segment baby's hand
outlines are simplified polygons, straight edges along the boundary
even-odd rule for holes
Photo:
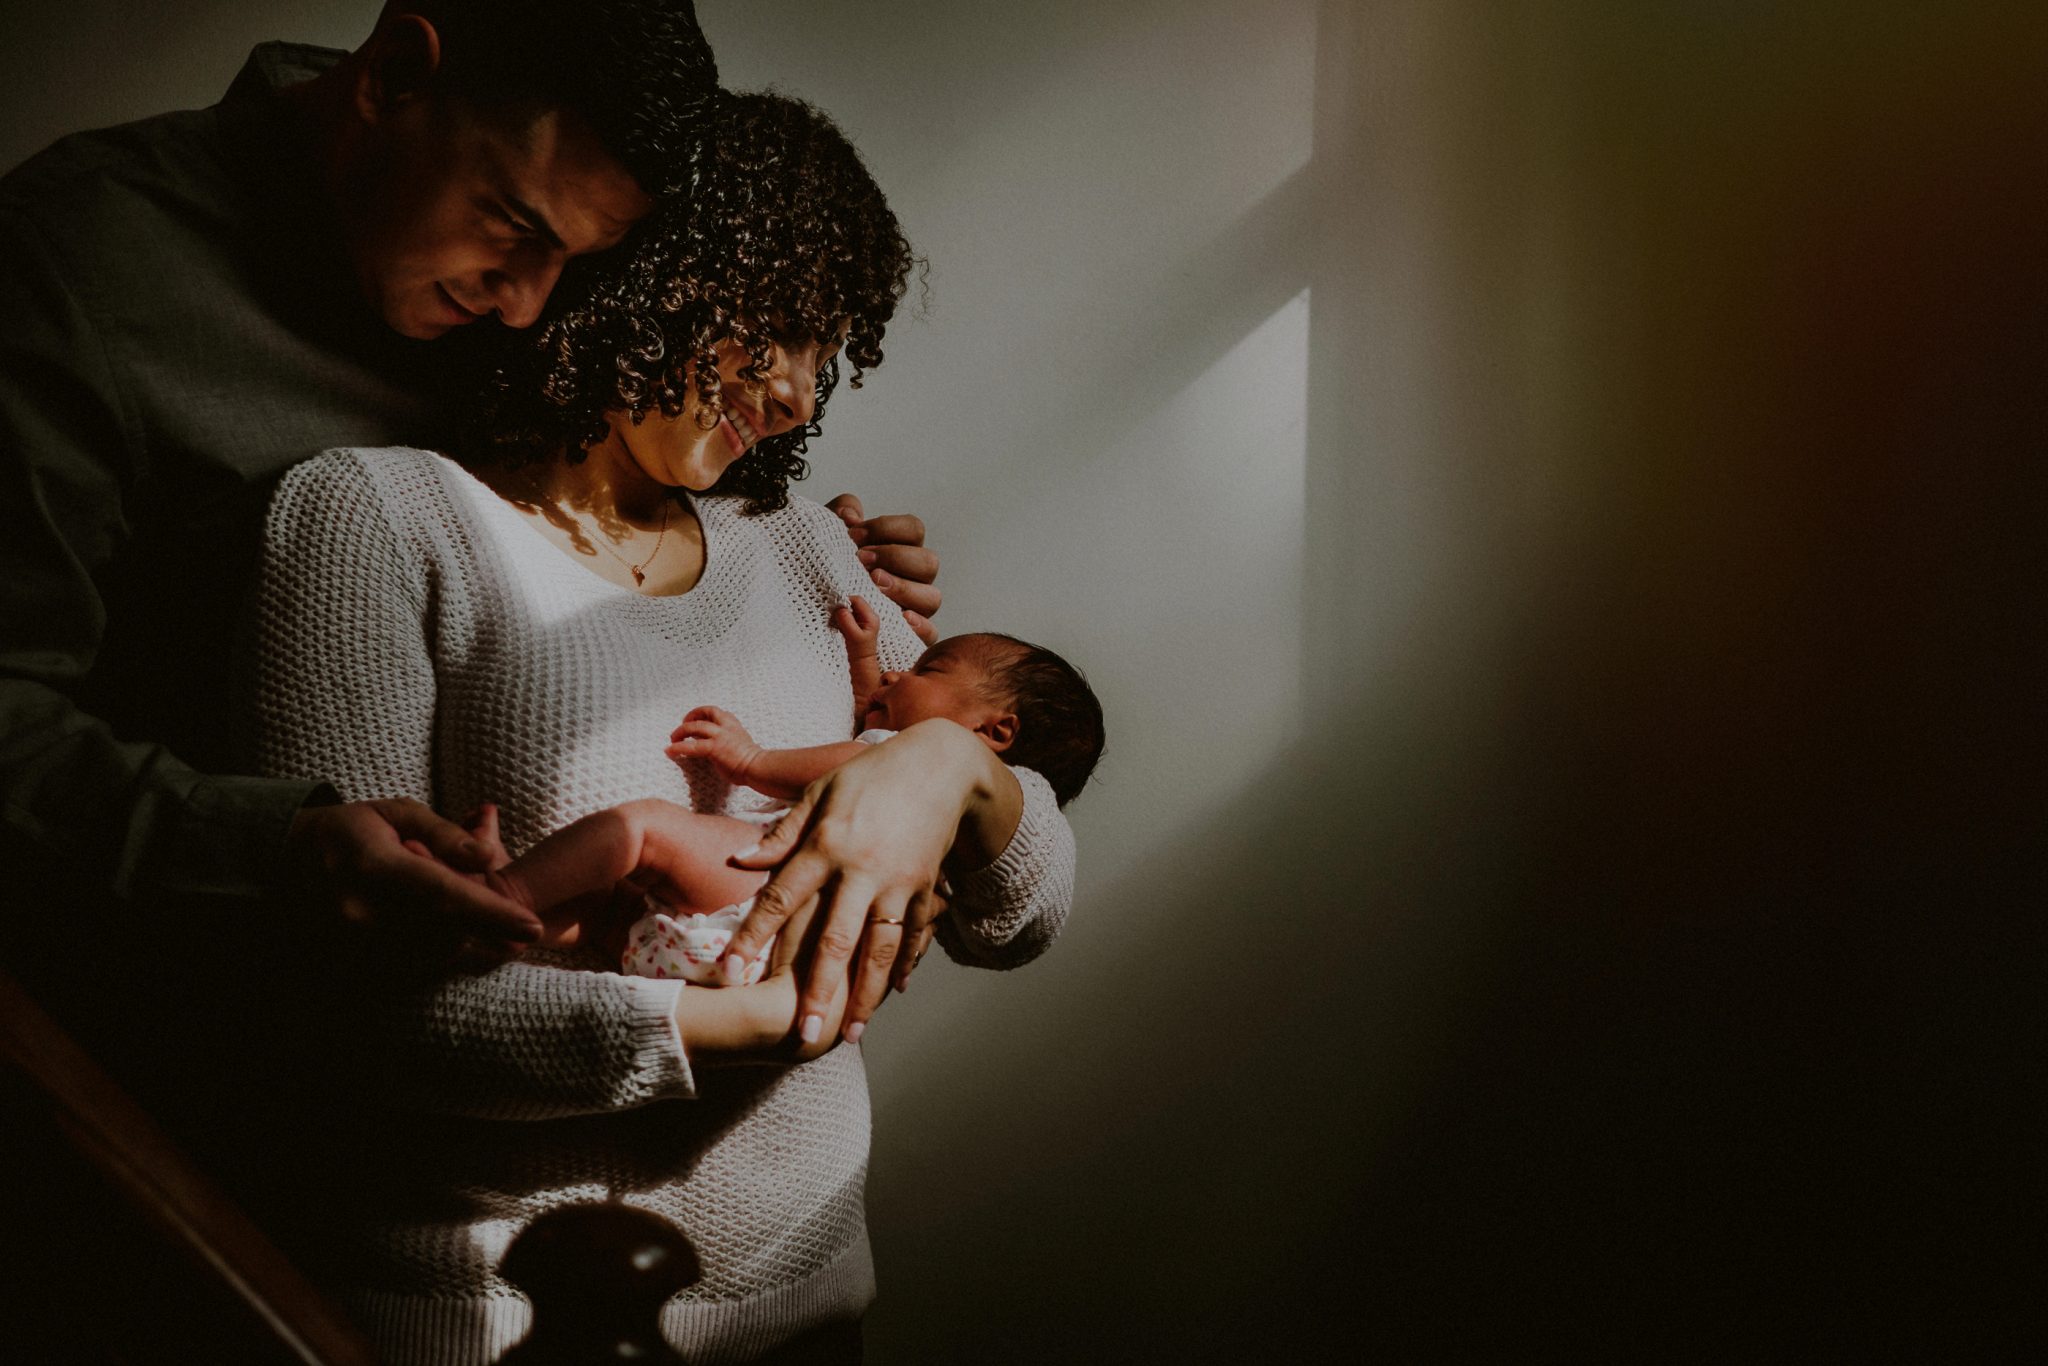
[[[729,781],[745,785],[748,771],[763,751],[735,716],[721,708],[707,706],[692,709],[672,734],[666,753],[677,763],[690,758],[709,760]]]
[[[494,872],[502,869],[512,861],[501,840],[499,810],[493,802],[483,802],[461,822],[465,829],[487,852],[489,857],[488,870]]]
[[[855,595],[850,598],[850,604],[834,608],[830,619],[832,626],[846,639],[850,661],[876,657],[880,618],[861,596]]]

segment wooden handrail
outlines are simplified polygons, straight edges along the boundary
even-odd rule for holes
[[[5,972],[0,970],[0,1056],[45,1098],[56,1127],[99,1173],[239,1304],[261,1336],[276,1345],[275,1359],[313,1366],[374,1366],[374,1357],[361,1337],[212,1181],[198,1171],[147,1113]]]

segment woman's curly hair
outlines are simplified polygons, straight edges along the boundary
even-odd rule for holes
[[[883,359],[881,339],[917,263],[883,195],[855,150],[825,114],[805,102],[775,94],[722,92],[714,98],[702,138],[684,155],[684,189],[657,207],[634,232],[623,260],[610,259],[557,290],[557,305],[536,336],[504,358],[487,389],[465,455],[487,463],[524,463],[561,454],[573,463],[607,434],[606,413],[682,415],[693,388],[698,425],[710,430],[726,410],[716,347],[731,339],[749,355],[738,376],[750,385],[770,374],[773,346],[815,339],[827,345],[847,327],[841,357],[819,368],[815,410],[807,425],[761,441],[729,468],[711,492],[745,496],[751,513],[783,507],[789,482],[808,473],[803,454],[818,428],[842,360],[852,363],[852,386]]]

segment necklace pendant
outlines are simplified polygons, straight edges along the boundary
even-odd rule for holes
[[[645,575],[641,569],[633,568],[632,573],[636,587],[644,585]]]

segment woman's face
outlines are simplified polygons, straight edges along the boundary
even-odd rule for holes
[[[613,432],[635,463],[657,484],[700,491],[713,487],[726,470],[758,442],[808,424],[814,412],[818,371],[838,353],[838,342],[793,341],[771,345],[768,370],[757,390],[738,377],[750,360],[743,346],[729,339],[716,345],[718,367],[723,385],[724,415],[709,429],[700,426],[693,372],[683,386],[689,397],[684,412],[673,418],[655,410],[636,424],[623,410],[606,415]]]

